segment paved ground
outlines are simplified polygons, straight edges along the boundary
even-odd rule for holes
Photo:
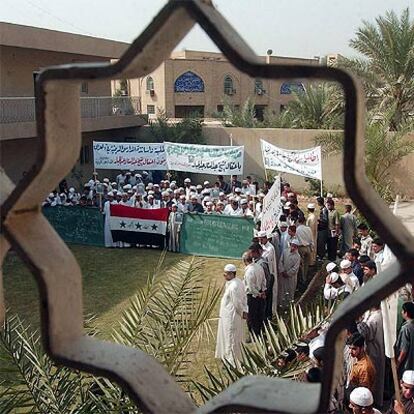
[[[397,208],[397,216],[403,221],[404,225],[408,228],[410,232],[414,235],[414,201],[410,201],[408,202],[402,202],[398,203]]]

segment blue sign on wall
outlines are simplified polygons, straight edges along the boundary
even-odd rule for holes
[[[305,92],[304,85],[300,82],[286,82],[281,85],[280,90],[280,94],[285,95],[291,94],[295,92],[296,93],[303,93]]]
[[[174,92],[204,92],[204,82],[199,76],[192,72],[188,71],[183,74],[176,79],[174,86]]]

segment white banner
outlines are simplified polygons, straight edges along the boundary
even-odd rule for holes
[[[322,180],[322,165],[321,148],[320,146],[303,150],[297,150],[283,149],[275,146],[261,139],[261,145],[264,168],[293,174]]]
[[[263,201],[263,205],[261,223],[261,231],[265,231],[268,232],[273,231],[278,222],[281,210],[280,191],[280,176],[277,176],[272,186],[266,195]]]
[[[163,143],[128,143],[106,142],[98,142],[94,141],[93,145],[94,165],[95,169],[135,170],[166,170],[166,155]]]
[[[243,171],[244,153],[244,146],[217,146],[203,145],[187,144],[167,143],[166,141],[165,146],[167,157],[167,165],[169,170],[218,175],[242,175]]]

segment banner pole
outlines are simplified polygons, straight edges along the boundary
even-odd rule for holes
[[[320,196],[323,197],[323,181],[321,178],[320,183]]]

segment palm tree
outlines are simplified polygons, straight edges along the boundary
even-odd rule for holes
[[[167,270],[163,269],[164,253],[157,267],[144,288],[137,293],[123,313],[122,319],[118,327],[114,329],[113,338],[116,342],[138,348],[159,360],[185,389],[192,382],[187,372],[193,359],[195,340],[204,341],[211,332],[210,321],[221,291],[212,285],[206,287],[202,270],[203,263],[197,260],[181,261]],[[80,414],[93,412],[99,414],[111,412],[132,414],[140,412],[123,390],[105,378],[100,378],[64,367],[57,367],[43,351],[40,345],[40,335],[15,316],[8,315],[6,321],[0,332],[0,413],[31,412],[49,414],[73,413]],[[166,273],[165,278],[159,277]]]
[[[251,128],[259,126],[259,124],[256,118],[256,113],[254,103],[250,98],[246,99],[246,100],[241,108],[235,107],[229,100],[225,100],[223,104],[223,112],[219,116],[223,121],[226,126],[239,127],[247,128]]]
[[[304,92],[296,91],[295,99],[288,104],[285,110],[281,115],[285,125],[292,128],[313,129],[338,129],[343,127],[344,115],[344,105],[341,92],[337,86],[324,83],[309,85]]]
[[[393,192],[394,182],[391,170],[394,166],[406,156],[414,152],[414,141],[408,134],[413,131],[413,121],[401,124],[396,131],[390,132],[390,127],[394,121],[395,110],[392,106],[386,113],[378,114],[369,117],[365,132],[365,166],[366,174],[373,187],[384,200],[388,201],[392,201],[394,195]],[[315,138],[315,143],[322,146],[322,152],[324,156],[341,154],[343,150],[343,135],[341,131],[337,133],[325,133]]]
[[[359,58],[345,60],[344,64],[358,75],[363,80],[369,108],[376,106],[381,112],[393,107],[395,112],[392,118],[391,127],[395,130],[401,122],[414,112],[414,21],[410,19],[409,9],[407,7],[399,17],[392,11],[376,18],[376,23],[363,22],[363,26],[357,30],[355,38],[350,41],[350,45],[363,56]]]

